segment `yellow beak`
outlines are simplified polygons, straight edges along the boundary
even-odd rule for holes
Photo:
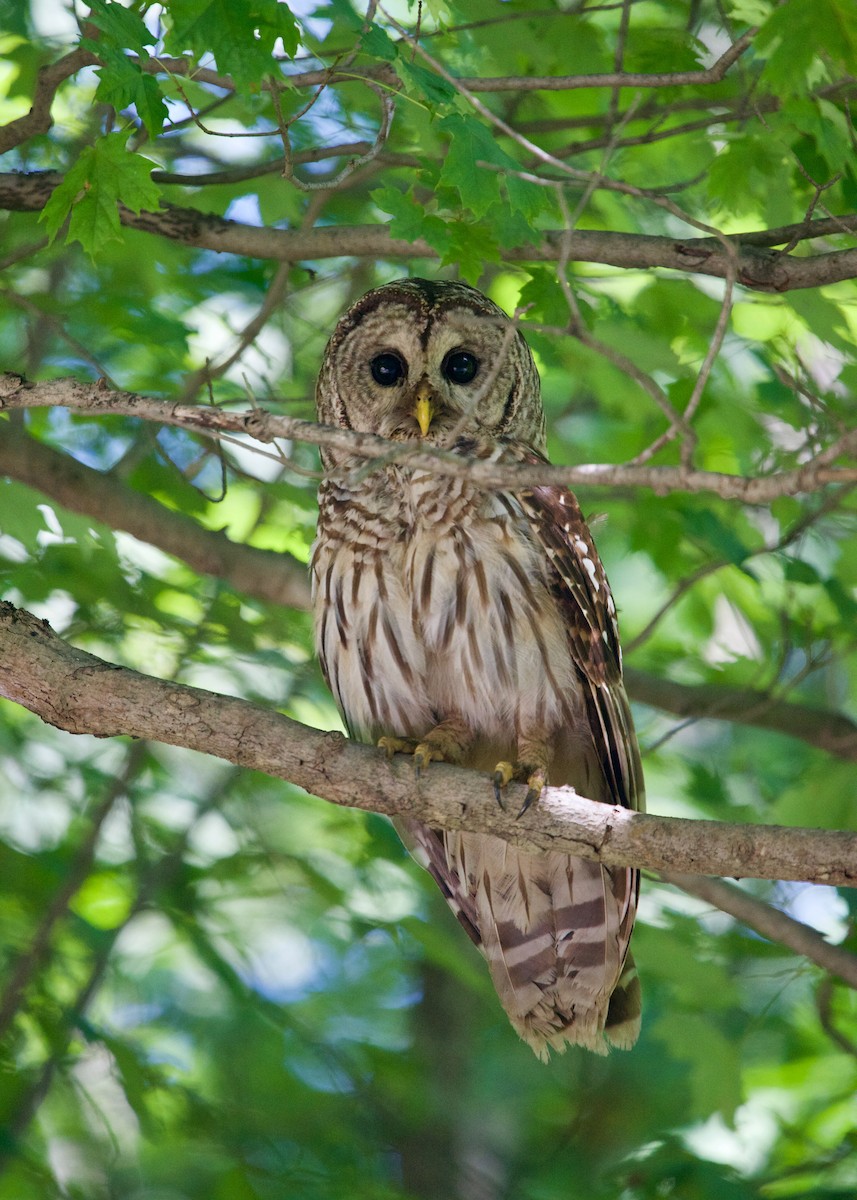
[[[417,398],[414,413],[423,437],[428,433],[435,411],[430,385],[425,380],[418,385],[416,392]]]

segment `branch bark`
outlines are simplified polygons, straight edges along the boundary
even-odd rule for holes
[[[492,833],[531,851],[556,850],[608,865],[636,865],[656,870],[800,880],[857,887],[857,833],[686,820],[642,814],[584,799],[568,788],[548,788],[524,820],[513,817],[524,798],[525,785],[511,785],[507,812],[496,805],[488,778],[464,769],[434,763],[428,776],[418,781],[407,758],[387,762],[378,750],[348,742],[340,733],[323,733],[248,702],[147,676],[106,662],[64,643],[43,620],[0,602],[0,693],[62,730],[104,736],[132,735],[193,749],[288,780],[329,801],[378,813],[412,816],[432,826]]]
[[[704,237],[684,239],[607,231],[549,231],[536,243],[502,252],[507,261],[557,261],[566,250],[569,261],[589,262],[629,269],[665,268],[726,279],[732,275],[746,288],[773,293],[817,287],[857,277],[857,249],[851,248],[802,257],[773,250],[764,243],[766,231],[754,231],[745,243],[739,235],[734,236],[735,262],[720,239]],[[385,225],[320,226],[303,230],[282,230],[248,225],[196,210],[165,203],[159,211],[134,213],[120,205],[121,224],[194,247],[279,261],[315,260],[347,256],[374,258],[438,258],[438,251],[420,238],[412,242],[392,237]],[[15,211],[41,211],[63,176],[54,172],[0,173],[0,209]],[[815,237],[810,223],[799,240]]]
[[[779,496],[813,492],[831,484],[857,485],[857,466],[838,467],[831,465],[839,458],[857,455],[857,430],[851,430],[799,468],[763,476],[736,476],[684,467],[590,464],[571,466],[498,464],[485,460],[471,461],[442,450],[391,442],[375,435],[336,428],[271,413],[258,407],[238,413],[204,406],[185,406],[133,393],[109,391],[102,383],[86,383],[70,378],[31,383],[11,374],[0,375],[0,411],[40,407],[65,407],[94,415],[124,415],[215,436],[239,433],[268,444],[279,437],[337,449],[367,460],[406,461],[409,466],[457,478],[466,478],[484,488],[521,488],[542,484],[649,487],[659,495],[674,491],[705,492],[751,504],[767,503]]]

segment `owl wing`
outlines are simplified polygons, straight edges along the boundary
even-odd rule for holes
[[[571,655],[582,684],[587,713],[604,774],[615,803],[642,812],[645,803],[642,770],[629,706],[622,679],[622,661],[616,612],[605,571],[575,496],[566,488],[541,485],[518,495],[518,500],[538,542],[548,556],[551,590],[564,617]]]
[[[575,495],[563,487],[538,486],[517,496],[535,537],[548,556],[551,590],[564,617],[573,662],[579,676],[594,745],[613,802],[641,812],[645,805],[642,767],[630,709],[622,678],[622,661],[615,607],[605,572]],[[618,935],[624,964],[609,1003],[604,1030],[608,1042],[626,1048],[633,1044],[639,1031],[641,1006],[640,986],[633,957],[628,951],[639,895],[639,871],[631,868],[604,869],[620,912]]]

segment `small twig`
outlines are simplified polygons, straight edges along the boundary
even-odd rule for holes
[[[737,264],[733,255],[728,262],[728,274],[725,282],[724,295],[712,339],[694,385],[692,393],[683,415],[683,439],[681,447],[681,461],[683,466],[690,468],[693,462],[693,456],[697,440],[691,425],[713,366],[722,346],[731,314]]]
[[[749,477],[678,467],[632,467],[624,465],[592,464],[573,466],[499,463],[488,459],[474,460],[423,444],[411,460],[411,465],[440,475],[468,479],[481,488],[518,489],[540,484],[649,487],[662,494],[672,490],[710,493],[751,504],[767,503],[777,496],[817,491],[830,484],[857,484],[857,466],[833,467],[836,458],[857,457],[857,430],[850,430],[820,453],[794,469]],[[64,378],[29,384],[16,375],[0,375],[0,411],[36,407],[66,407],[96,415],[121,414],[213,435],[221,433],[244,433],[263,443],[279,438],[302,441],[371,460],[401,449],[401,444],[370,434],[328,426],[260,410],[233,412],[202,406],[183,406],[133,393],[110,392],[100,385]]]

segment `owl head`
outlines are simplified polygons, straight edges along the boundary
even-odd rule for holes
[[[320,422],[404,441],[422,439],[435,445],[446,445],[451,431],[464,438],[507,439],[544,449],[544,417],[539,395],[539,378],[528,345],[503,311],[479,291],[463,283],[415,279],[390,282],[367,293],[342,316],[327,346],[317,388],[317,408]]]

